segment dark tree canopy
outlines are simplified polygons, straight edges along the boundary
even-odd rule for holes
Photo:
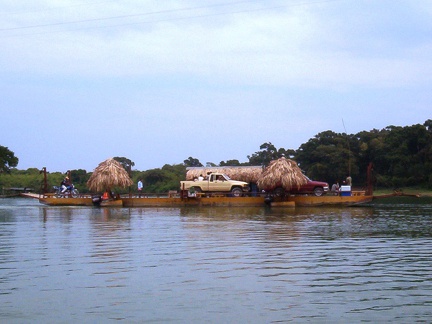
[[[189,159],[184,160],[184,165],[187,167],[203,167],[203,165],[198,159],[191,157],[187,158]]]
[[[0,145],[0,173],[6,173],[10,172],[10,168],[15,168],[18,164],[19,160],[16,156],[15,158],[14,152],[11,151],[6,147]]]
[[[381,130],[362,131],[354,135],[340,134],[329,131],[320,133],[305,143],[296,151],[295,158],[299,165],[309,176],[330,182],[343,179],[349,174],[354,178],[354,184],[361,186],[366,183],[366,171],[369,163],[373,163],[377,184],[386,187],[398,187],[420,185],[432,186],[432,121],[428,120],[422,125],[418,124],[404,127],[391,125]]]
[[[221,161],[219,164],[219,166],[239,166],[243,165],[237,160],[235,159],[233,160]]]
[[[261,145],[259,151],[247,156],[249,160],[249,165],[260,165],[267,166],[272,160],[276,160],[281,157],[285,157],[290,158],[294,152],[294,150],[286,150],[283,148],[276,149],[276,147],[270,142]]]
[[[129,174],[130,176],[132,168],[135,164],[134,162],[129,159],[125,157],[114,157],[113,159],[120,163]]]
[[[335,133],[331,131],[326,131],[316,135],[316,136],[300,146],[295,155],[295,158],[301,168],[306,172],[308,176],[314,179],[321,179],[326,180],[331,183],[344,179],[349,175],[356,177],[359,172],[356,159],[351,152],[350,148],[354,143],[350,144],[353,140],[351,136]]]
[[[411,186],[420,186],[432,189],[432,120],[430,119],[423,123],[404,127],[391,125],[381,130],[373,129],[369,131],[362,131],[356,134],[336,133],[329,130],[319,133],[301,145],[297,150],[281,148],[277,148],[270,142],[263,143],[257,152],[247,156],[248,162],[242,163],[235,159],[230,159],[220,162],[219,166],[239,166],[258,165],[267,166],[270,162],[283,156],[295,160],[304,173],[312,179],[324,181],[331,183],[344,180],[349,174],[353,178],[354,187],[365,187],[368,164],[373,163],[373,177],[377,187],[391,188]],[[185,179],[187,167],[203,167],[202,163],[196,158],[190,157],[182,163],[174,165],[165,164],[162,168],[143,171],[133,170],[131,175],[135,183],[141,177],[147,192],[162,192],[179,189],[179,181]],[[0,146],[0,173],[10,172],[10,177],[0,177],[1,185],[6,186],[38,187],[40,182],[40,175],[38,169],[22,171],[16,169],[18,158],[6,147]],[[83,193],[86,188],[85,184],[90,174],[83,170],[71,170],[73,182]],[[121,163],[128,172],[135,164],[130,160],[123,157],[113,158]],[[56,185],[61,181],[63,174],[49,174],[49,182]],[[210,162],[206,162],[207,167],[218,166]]]

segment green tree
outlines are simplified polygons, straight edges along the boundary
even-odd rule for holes
[[[143,172],[140,177],[143,182],[145,192],[151,192],[158,193],[165,192],[171,189],[165,189],[171,186],[166,184],[172,181],[170,173],[165,170],[157,168],[158,169],[154,169],[148,170]],[[179,188],[179,183],[177,183],[175,188]]]
[[[90,173],[87,173],[86,170],[82,169],[78,169],[76,170],[70,170],[71,178],[71,180],[75,187],[82,193],[88,192],[87,182],[90,177]]]
[[[170,190],[179,190],[180,186],[180,181],[185,179],[186,170],[186,166],[183,164],[178,164],[172,165],[166,164],[160,169],[153,169],[142,172],[138,172],[134,173],[135,183],[139,179],[141,179],[143,183],[144,187],[144,191],[150,193],[164,193]]]
[[[271,161],[283,156],[296,160],[300,167],[309,176],[317,180],[324,180],[330,183],[336,180],[343,180],[351,170],[355,186],[362,186],[366,181],[367,167],[371,161],[374,165],[374,176],[377,185],[382,187],[425,186],[432,188],[432,120],[430,119],[421,124],[403,127],[392,125],[380,130],[363,131],[354,135],[329,131],[321,132],[301,145],[298,150],[277,149],[271,142],[262,144],[259,151],[247,157],[250,161],[242,163],[234,159],[230,159],[220,162],[219,166],[246,165],[267,165]],[[134,170],[130,173],[136,184],[139,177],[143,180],[146,192],[154,192],[161,193],[170,190],[179,190],[179,180],[184,180],[186,172],[186,167],[203,167],[198,159],[189,156],[183,163],[174,165],[165,164],[162,168],[143,171]],[[38,168],[32,168],[25,170],[17,170],[18,159],[8,148],[0,146],[0,173],[9,172],[8,176],[0,175],[0,187],[30,187],[38,190],[43,179]],[[80,192],[85,192],[87,188],[86,183],[90,174],[83,170],[71,170],[72,181],[79,188]],[[59,185],[65,173],[56,172],[47,174],[48,188],[52,189],[52,185]],[[119,162],[129,171],[134,164],[131,160],[123,157],[114,158]],[[207,166],[215,166],[212,162],[207,162]]]
[[[198,159],[191,157],[187,158],[189,159],[184,160],[184,165],[187,167],[203,167],[203,165]]]
[[[129,159],[125,157],[114,157],[113,159],[120,163],[128,173],[131,176],[132,167],[136,164],[135,163]]]
[[[355,155],[352,150],[358,147],[355,137],[329,131],[318,133],[316,136],[300,146],[295,155],[295,159],[300,167],[309,177],[331,183],[338,180],[342,181],[350,174],[353,178],[357,177],[359,172]]]
[[[425,164],[424,165],[425,169],[424,171],[427,176],[428,174],[428,178],[426,180],[429,187],[432,188],[432,140],[430,140],[428,145],[427,146],[424,151]],[[423,125],[424,125],[428,133],[429,138],[432,138],[432,120],[428,119]]]
[[[239,166],[243,165],[237,160],[235,159],[233,160],[221,161],[219,164],[219,166]]]
[[[417,185],[420,183],[428,183],[431,171],[430,156],[430,152],[432,137],[426,126],[419,124],[405,127],[395,126],[387,126],[387,134],[384,140],[384,148],[386,152],[386,158],[384,162],[386,169],[382,170],[388,177],[390,182],[396,187]]]
[[[16,156],[15,158],[14,152],[11,151],[6,147],[0,145],[0,173],[6,173],[10,172],[10,169],[16,167],[18,164],[19,160]]]
[[[289,157],[293,155],[294,151],[292,150],[286,150],[282,148],[278,149],[270,142],[260,145],[260,151],[256,152],[251,155],[248,155],[247,157],[249,161],[248,165],[259,165],[266,166],[272,161],[284,156]]]
[[[428,121],[427,119],[423,125],[429,133],[432,133],[432,119],[428,119]]]
[[[185,179],[186,171],[186,167],[182,164],[180,164],[172,165],[167,164],[162,167],[162,172],[163,170],[165,180],[161,187],[157,189],[160,191],[158,192],[166,192],[170,190],[178,190],[180,187],[180,181],[184,180]]]

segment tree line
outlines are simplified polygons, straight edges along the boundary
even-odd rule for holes
[[[410,126],[389,126],[380,130],[362,131],[356,134],[336,133],[330,130],[319,133],[305,143],[301,144],[297,150],[291,149],[277,148],[270,142],[263,143],[256,152],[247,156],[247,161],[243,162],[233,159],[217,163],[209,162],[202,164],[197,158],[189,157],[181,163],[172,165],[166,164],[162,167],[143,171],[133,170],[134,162],[125,157],[114,157],[117,161],[121,163],[129,173],[135,184],[140,178],[144,185],[144,192],[165,192],[178,189],[180,180],[184,180],[187,167],[238,166],[267,166],[269,162],[283,156],[295,160],[306,175],[313,179],[331,183],[344,180],[349,174],[353,179],[354,186],[365,187],[368,167],[371,162],[373,166],[373,180],[376,188],[395,188],[415,186],[432,189],[432,119],[423,123]],[[25,187],[40,190],[42,183],[41,169],[33,168],[22,170],[16,169],[19,159],[6,147],[0,146],[0,187]],[[86,183],[92,173],[79,169],[70,171],[71,180],[80,191],[84,193],[88,191]],[[48,173],[48,184],[49,188],[60,183],[65,174],[58,172]],[[136,188],[127,188],[121,192],[134,191]]]

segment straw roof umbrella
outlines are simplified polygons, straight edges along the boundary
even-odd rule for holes
[[[127,172],[121,164],[112,158],[110,158],[102,162],[98,165],[87,182],[87,184],[90,190],[99,192],[107,190],[111,195],[111,187],[127,187],[133,184],[133,182]]]
[[[267,168],[263,172],[260,178],[257,182],[258,187],[265,190],[272,190],[278,187],[282,187],[287,191],[294,187],[298,187],[298,188],[302,185],[307,183],[307,179],[300,169],[295,161],[283,157],[276,160],[271,161]]]

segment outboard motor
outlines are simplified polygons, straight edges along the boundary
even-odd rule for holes
[[[264,200],[265,204],[270,205],[273,200],[274,200],[272,195],[267,195]]]
[[[102,197],[97,195],[93,195],[95,196],[92,196],[92,199],[93,205],[98,206],[99,206],[102,200]]]

